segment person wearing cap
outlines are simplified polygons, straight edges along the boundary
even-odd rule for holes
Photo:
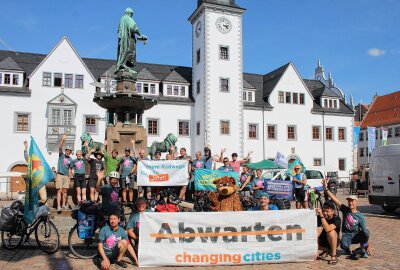
[[[246,158],[243,160],[237,160],[238,156],[238,154],[236,153],[232,153],[232,161],[229,161],[229,166],[233,167],[234,171],[239,173],[240,171],[240,167],[245,163],[249,162],[251,154],[254,152],[250,151],[249,151]],[[223,162],[224,157],[223,156],[226,150],[226,148],[222,148],[221,151],[219,159],[219,162]]]
[[[74,173],[73,175],[74,181],[74,185],[76,190],[77,198],[77,202],[79,206],[82,202],[86,201],[86,174],[85,176],[86,170],[86,161],[84,157],[82,155],[82,151],[77,149],[76,154],[76,159],[72,160],[70,166]]]
[[[347,202],[347,206],[341,203],[337,198],[328,188],[328,181],[329,180],[325,179],[322,181],[324,189],[326,193],[339,208],[343,215],[342,228],[342,238],[340,242],[340,246],[350,258],[357,259],[359,254],[362,257],[368,257],[368,255],[371,255],[370,245],[368,244],[369,236],[369,231],[366,227],[366,223],[363,214],[358,211],[357,206],[358,199],[356,195],[351,195],[346,198]],[[351,244],[360,244],[360,248],[357,249],[352,252],[351,253],[350,249]]]
[[[90,167],[89,179],[90,199],[92,201],[97,202],[99,195],[98,191],[96,190],[96,186],[97,182],[103,180],[104,178],[104,164],[102,159],[103,159],[104,154],[101,152],[96,152],[96,149],[93,148],[89,150],[88,142],[86,140],[84,144],[86,148],[86,160],[87,160]],[[90,158],[90,154],[92,154],[92,152],[95,158]]]
[[[211,154],[211,149],[209,147],[205,147],[204,150],[204,154],[203,159],[204,169],[207,169],[212,170],[213,168],[213,158]]]
[[[260,193],[259,202],[260,200],[260,206],[253,208],[253,210],[267,211],[270,210],[279,210],[277,206],[273,204],[270,204],[270,201],[268,193],[264,192]]]
[[[296,209],[307,208],[308,208],[308,202],[307,193],[305,189],[304,188],[307,183],[306,175],[302,172],[302,166],[298,164],[297,164],[293,167],[294,173],[293,171],[293,176],[291,177],[294,184],[295,190],[296,205]]]
[[[315,209],[318,218],[317,221],[318,231],[317,229],[318,237],[318,250],[322,251],[317,259],[323,259],[329,252],[331,256],[331,260],[328,261],[328,264],[335,264],[338,262],[337,255],[337,248],[339,245],[339,240],[341,220],[339,216],[335,214],[335,207],[332,201],[327,201],[323,204],[322,209],[318,208]]]
[[[127,192],[128,194],[130,203],[131,202],[133,202],[134,190],[135,182],[135,177],[134,173],[136,169],[136,166],[137,162],[135,158],[130,155],[131,151],[130,147],[125,147],[125,156],[121,158],[119,172],[121,176],[120,183],[120,185],[122,189],[122,199],[124,203],[127,203]]]
[[[65,148],[65,152],[63,152],[63,148],[66,138],[67,140],[67,135],[63,134],[60,141],[59,146],[59,155],[58,162],[56,179],[55,184],[57,191],[57,212],[61,212],[63,208],[64,209],[68,209],[67,198],[67,192],[69,188],[70,180],[72,171],[70,166],[72,159],[70,155],[72,151],[72,147],[68,146]]]

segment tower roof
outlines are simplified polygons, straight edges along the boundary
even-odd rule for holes
[[[206,3],[215,4],[220,5],[233,7],[238,8],[242,8],[237,5],[236,6],[235,0],[198,0],[198,8],[201,4]]]

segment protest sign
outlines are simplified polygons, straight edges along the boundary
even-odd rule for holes
[[[188,184],[188,160],[172,160],[154,161],[142,160],[139,161],[137,174],[138,182],[138,186],[183,186]]]
[[[235,178],[236,182],[236,184],[239,188],[239,176],[237,172],[222,171],[216,170],[200,169],[196,169],[194,174],[195,178],[194,177],[195,185],[195,190],[216,191],[216,188],[213,182],[216,179],[226,176]]]
[[[289,200],[293,200],[293,185],[292,181],[286,181],[268,180],[264,180],[264,192],[268,193],[270,195],[276,195],[276,198],[280,198]]]

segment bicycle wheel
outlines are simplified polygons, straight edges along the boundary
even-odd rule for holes
[[[8,232],[2,231],[1,234],[2,246],[5,248],[9,250],[13,250],[17,248],[21,245],[23,239],[24,233],[18,232]]]
[[[48,254],[52,254],[58,251],[60,244],[59,233],[56,227],[51,221],[46,219],[41,219],[35,228],[35,235],[36,241],[40,249],[44,252]]]
[[[83,239],[79,238],[77,228],[78,230],[78,226],[77,224],[70,230],[68,240],[68,245],[71,252],[77,257],[83,259],[91,259],[95,257],[98,253],[98,244],[99,242],[98,237],[100,230],[100,228],[96,228],[93,237]]]

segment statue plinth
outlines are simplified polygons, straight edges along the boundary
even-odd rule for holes
[[[119,93],[136,93],[136,89],[137,73],[133,71],[118,71],[116,74],[116,79],[117,83],[116,90]]]
[[[135,124],[132,124],[127,126],[120,122],[118,122],[115,126],[111,126],[107,127],[106,131],[107,147],[107,152],[111,153],[112,150],[117,150],[120,156],[124,156],[124,152],[125,147],[131,147],[131,154],[135,155],[139,149],[146,149],[147,145],[147,134],[146,129]],[[131,140],[135,141],[133,146]]]

